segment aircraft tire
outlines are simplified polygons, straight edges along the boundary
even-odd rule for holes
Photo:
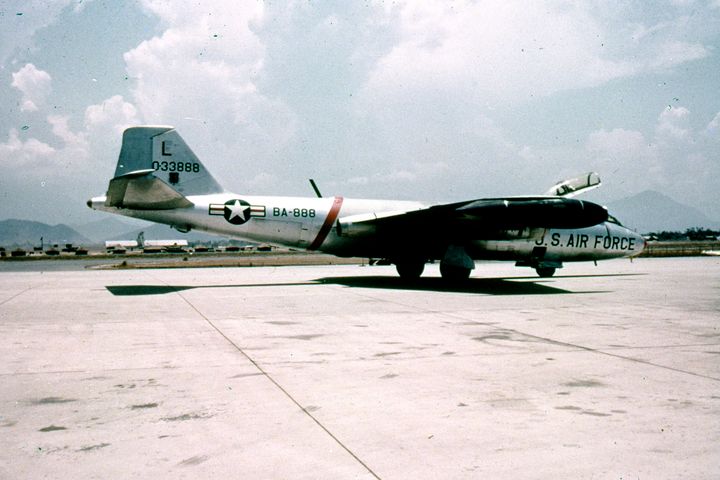
[[[471,273],[471,269],[457,266],[449,265],[445,264],[441,262],[440,267],[440,272],[443,279],[447,281],[454,282],[462,282],[467,281]]]
[[[408,260],[396,263],[396,269],[398,273],[401,278],[407,280],[411,280],[418,279],[422,274],[424,270],[425,265],[425,261],[406,261]]]
[[[543,278],[547,278],[551,277],[555,274],[556,268],[550,267],[537,267],[536,271],[539,277]]]

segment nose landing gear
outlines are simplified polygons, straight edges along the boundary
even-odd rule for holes
[[[553,267],[539,266],[535,268],[535,270],[539,277],[543,278],[547,278],[552,277],[555,273],[557,268]]]

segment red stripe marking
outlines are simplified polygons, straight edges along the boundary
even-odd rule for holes
[[[306,250],[317,250],[323,243],[330,231],[338,215],[343,202],[343,197],[335,197],[333,203],[327,216],[315,239]]]

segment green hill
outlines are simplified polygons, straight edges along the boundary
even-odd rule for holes
[[[71,243],[75,245],[89,245],[91,241],[73,229],[63,224],[52,226],[39,222],[23,220],[10,219],[0,221],[0,246],[9,247],[13,247],[17,246],[27,248],[40,245],[42,238],[46,247],[56,244],[63,245],[67,243]]]

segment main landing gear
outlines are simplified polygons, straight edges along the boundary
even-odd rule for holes
[[[444,256],[440,263],[440,272],[443,279],[449,282],[456,283],[466,281],[469,277],[474,266],[474,262],[467,254],[463,247],[452,245],[448,247]],[[420,277],[423,273],[425,264],[427,260],[423,258],[403,258],[394,261],[398,273],[402,279],[409,280],[414,280]]]
[[[397,272],[402,279],[407,280],[414,280],[419,278],[423,273],[425,264],[425,260],[402,260],[395,263]]]
[[[441,261],[440,266],[440,272],[443,279],[450,282],[456,283],[466,281],[469,277],[471,273],[471,269],[461,266],[451,265]]]
[[[471,269],[465,267],[453,265],[442,262],[440,264],[440,274],[444,280],[455,283],[464,281],[468,279],[471,273]],[[396,264],[396,269],[400,277],[405,280],[416,280],[421,276],[424,270],[425,262],[413,261],[398,261]]]

